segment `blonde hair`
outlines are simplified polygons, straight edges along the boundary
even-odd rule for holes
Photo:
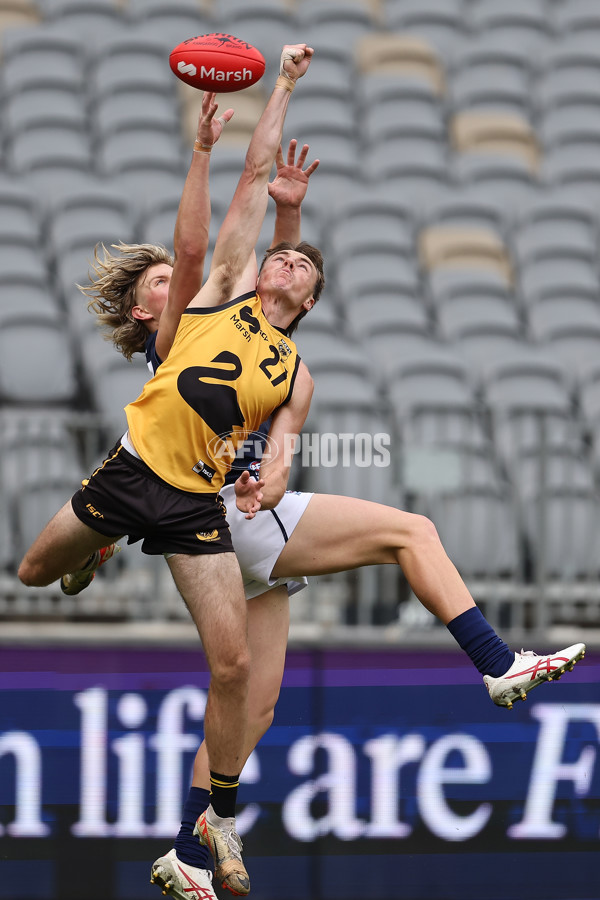
[[[96,315],[98,324],[108,331],[104,336],[106,340],[111,340],[117,349],[130,361],[134,353],[144,351],[148,333],[143,323],[133,317],[132,310],[136,303],[135,290],[139,279],[150,266],[164,263],[173,266],[174,262],[172,254],[162,245],[144,244],[128,244],[121,242],[111,245],[119,254],[112,254],[103,243],[95,247],[89,285],[75,285],[89,298],[88,309]]]

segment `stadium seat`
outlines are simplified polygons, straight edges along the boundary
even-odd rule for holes
[[[39,204],[43,206],[55,198],[77,189],[78,184],[88,180],[93,170],[93,160],[90,140],[84,129],[46,125],[28,129],[13,136],[8,143],[7,150],[8,169],[14,174],[22,175],[28,187],[35,195]]]
[[[517,67],[491,62],[480,62],[470,64],[454,74],[450,80],[449,102],[455,111],[493,112],[507,114],[527,114],[530,100],[530,89],[527,74]]]
[[[498,274],[499,278],[509,285],[512,280],[512,266],[506,249],[500,237],[492,230],[485,228],[461,228],[445,225],[432,225],[421,230],[418,240],[419,257],[422,268],[429,273],[443,268],[460,269],[488,269]]]
[[[444,491],[430,498],[427,511],[435,524],[446,551],[464,578],[474,577],[515,579],[522,575],[522,560],[519,540],[520,532],[516,511],[508,491],[487,486],[469,488],[462,486],[456,490]]]
[[[590,261],[595,260],[597,252],[597,217],[591,201],[551,192],[522,209],[511,232],[511,241],[519,264],[525,264],[531,259],[551,258],[556,255],[574,257]]]
[[[459,407],[466,408],[470,405],[474,409],[475,399],[468,369],[462,361],[440,348],[435,354],[429,353],[409,359],[400,359],[389,362],[388,369],[387,391],[393,409],[400,420],[406,418],[414,407],[431,406]]]
[[[469,9],[469,23],[477,35],[493,33],[496,39],[501,40],[507,45],[526,48],[533,52],[551,37],[551,25],[544,0],[528,0],[527,4],[518,0],[504,0],[500,5],[494,0],[477,0]]]
[[[181,196],[181,190],[174,192],[171,197],[165,197],[154,202],[150,202],[146,208],[142,217],[139,222],[139,242],[161,244],[171,249],[173,248],[174,229]],[[213,246],[226,209],[225,205],[215,197],[211,197],[210,241]]]
[[[75,403],[79,397],[80,391],[77,377],[74,351],[62,325],[54,317],[44,320],[36,315],[36,319],[14,318],[9,322],[5,322],[0,333],[0,351],[3,361],[0,377],[0,402],[11,404],[34,405]]]
[[[40,10],[34,0],[3,0],[0,4],[0,37],[5,31],[21,26],[36,27],[41,21]]]
[[[552,4],[552,20],[554,28],[561,41],[580,36],[587,38],[597,43],[600,26],[600,19],[598,7],[594,0],[562,0],[562,3]]]
[[[4,128],[7,138],[30,128],[47,125],[73,127],[81,131],[87,127],[87,116],[84,97],[79,90],[63,87],[30,86],[15,93],[6,99]]]
[[[158,39],[121,28],[120,33],[103,43],[91,60],[88,85],[91,96],[95,99],[116,93],[121,89],[130,90],[136,89],[151,90],[161,93],[173,101],[175,96],[176,80],[170,70],[165,55],[164,45]]]
[[[468,362],[473,378],[478,380],[481,385],[488,369],[498,364],[509,362],[527,352],[529,345],[525,339],[521,329],[517,328],[512,321],[505,325],[498,323],[491,325],[484,323],[478,326],[473,325],[469,328],[464,328],[455,338],[450,345],[455,353]]]
[[[599,569],[600,508],[597,493],[566,486],[562,488],[547,489],[541,494],[530,496],[522,511],[526,537],[538,561],[543,551],[543,576],[562,581],[592,577],[597,580]],[[543,523],[543,546],[542,541],[540,523]]]
[[[368,380],[372,367],[364,346],[340,334],[336,335],[322,330],[312,330],[310,326],[311,319],[309,314],[301,323],[295,339],[300,354],[313,375],[320,372],[346,372],[355,373]]]
[[[516,486],[521,502],[526,503],[544,491],[570,490],[592,494],[596,491],[593,468],[582,453],[572,448],[543,448],[537,447],[523,452],[515,460],[510,472],[510,476]]]
[[[424,280],[424,284],[428,300],[432,306],[437,307],[455,297],[479,295],[484,294],[488,295],[492,294],[508,301],[512,295],[512,286],[506,275],[496,268],[479,269],[475,267],[456,268],[452,267],[440,267],[428,272]]]
[[[284,126],[284,145],[292,138],[296,138],[300,143],[318,144],[321,135],[329,135],[342,137],[354,144],[358,129],[355,120],[353,103],[335,93],[324,92],[317,95],[298,95],[297,102],[289,106]]]
[[[506,41],[492,31],[481,34],[470,34],[469,39],[462,42],[455,47],[449,62],[449,70],[451,79],[464,70],[488,65],[500,67],[500,71],[505,73],[518,71],[525,77],[530,76],[537,61],[526,47]]]
[[[394,137],[423,138],[446,143],[446,129],[444,116],[441,105],[436,98],[418,91],[413,93],[407,89],[402,96],[390,96],[379,100],[373,99],[365,108],[361,120],[364,130],[361,144],[366,147],[375,145]]]
[[[3,97],[7,99],[28,88],[45,89],[52,88],[79,91],[83,82],[83,63],[81,50],[76,39],[72,36],[48,33],[45,29],[26,29],[26,34],[22,34],[23,29],[15,29],[18,35],[9,40],[10,32],[3,36],[3,59],[1,76]]]
[[[473,403],[472,397],[468,397],[466,401],[458,402],[430,401],[411,404],[409,409],[404,410],[403,417],[397,424],[402,436],[403,444],[414,453],[428,448],[461,452],[464,448],[476,449],[492,454],[491,444],[478,405]]]
[[[52,27],[61,32],[84,38],[93,34],[95,44],[108,40],[122,32],[124,24],[124,18],[121,8],[112,0],[44,0],[44,18]]]
[[[203,0],[128,0],[124,11],[140,35],[150,37],[163,44],[166,50],[170,50],[189,37],[220,30],[211,11]]]
[[[472,333],[482,335],[486,333],[493,334],[497,331],[505,335],[511,333],[517,338],[523,334],[524,328],[514,303],[498,295],[482,293],[456,297],[445,303],[440,304],[437,309],[437,323],[440,336],[444,339],[450,341],[460,340]]]
[[[130,128],[151,128],[176,136],[180,130],[180,120],[177,108],[172,99],[163,92],[150,88],[128,88],[121,86],[107,94],[103,91],[93,98],[91,106],[91,125],[96,138]]]
[[[519,277],[520,294],[527,306],[553,296],[567,296],[571,294],[597,299],[600,287],[596,266],[588,259],[582,259],[568,253],[559,254],[559,248],[552,257],[531,259],[521,265]]]
[[[132,127],[103,135],[96,150],[99,170],[108,175],[118,172],[138,169],[149,164],[169,168],[175,173],[183,170],[183,156],[179,135],[173,135],[148,127]]]
[[[449,185],[448,164],[445,145],[439,141],[425,138],[403,138],[393,137],[378,146],[369,147],[365,153],[365,163],[367,176],[375,186],[387,185],[390,192],[397,193],[403,200],[418,203],[427,203],[432,198],[439,197]]]
[[[394,98],[401,99],[407,92],[412,96],[419,94],[425,98],[440,98],[444,95],[446,86],[444,69],[436,51],[426,42],[411,36],[377,34],[363,39],[358,43],[356,68],[360,77],[358,82],[359,98],[362,107],[366,108],[371,102]]]
[[[241,37],[261,50],[267,59],[267,66],[272,65],[274,61],[269,58],[278,51],[281,47],[292,40],[291,35],[297,33],[295,9],[283,0],[258,0],[250,6],[243,0],[214,0],[212,7],[214,18],[219,30],[224,30]]]
[[[392,291],[417,295],[419,288],[418,274],[413,259],[406,259],[394,252],[368,251],[359,255],[340,259],[336,272],[336,288],[341,305],[346,298],[361,297],[366,298],[379,293]]]
[[[41,227],[40,214],[34,196],[24,186],[12,180],[0,180],[0,239],[20,240],[26,243],[36,244],[41,240],[40,227]]]
[[[562,144],[585,142],[600,142],[600,112],[595,101],[588,102],[574,102],[559,103],[541,111],[538,129],[541,144],[547,151]]]
[[[63,313],[58,301],[48,287],[48,280],[36,279],[26,280],[27,275],[15,276],[11,279],[0,275],[0,327],[17,317],[29,318],[33,320],[40,318],[45,321],[53,320],[59,324],[63,324]]]
[[[343,314],[348,328],[358,340],[363,340],[373,334],[392,331],[395,333],[403,331],[427,336],[431,333],[432,327],[424,304],[412,294],[400,294],[394,290],[387,293],[376,294],[367,298],[358,296],[343,302]]]
[[[338,262],[353,256],[371,252],[386,252],[402,256],[411,256],[414,252],[414,241],[412,230],[398,213],[397,209],[390,205],[387,209],[374,203],[370,207],[366,204],[361,208],[358,203],[355,205],[349,204],[345,207],[346,215],[340,217],[332,215],[328,228],[328,249],[332,256],[332,261]]]
[[[303,0],[295,8],[298,32],[306,36],[306,41],[310,46],[317,47],[320,41],[323,45],[352,48],[359,39],[373,31],[380,24],[370,0]]]
[[[12,238],[8,236],[0,242],[0,283],[23,280],[30,282],[42,283],[49,280],[49,275],[45,259],[39,247],[35,242],[35,234],[24,238]]]
[[[551,447],[570,447],[579,445],[581,428],[576,419],[567,375],[564,366],[550,355],[530,347],[525,356],[521,354],[503,362],[488,363],[483,372],[484,400],[490,412],[494,441],[499,454],[509,464],[525,450],[537,447],[544,443]]]
[[[442,53],[449,53],[455,44],[464,36],[465,28],[464,5],[461,0],[384,0],[384,25],[389,31],[404,32],[425,39]]]
[[[585,199],[597,203],[600,198],[600,163],[598,153],[599,145],[595,142],[558,145],[548,150],[544,162],[544,173],[547,183],[556,188],[568,189],[572,196]]]
[[[504,156],[513,157],[534,175],[540,170],[540,156],[535,132],[526,118],[516,114],[479,111],[464,111],[455,113],[450,124],[450,135],[454,149],[460,154],[488,154],[500,157]]]
[[[344,232],[346,221],[350,230],[350,243],[355,246],[356,229],[365,223],[367,227],[363,227],[363,248],[379,249],[382,245],[378,242],[383,240],[383,245],[391,243],[382,234],[383,223],[389,227],[393,242],[398,240],[401,250],[407,243],[408,237],[414,229],[415,211],[413,205],[386,190],[384,186],[378,190],[370,186],[356,185],[354,190],[349,194],[341,195],[335,198],[327,212],[325,220],[327,233],[333,234],[339,227]],[[370,234],[371,227],[375,230],[376,238],[372,240]],[[341,250],[341,242],[336,242],[336,249]]]
[[[495,202],[493,198],[469,196],[468,194],[456,191],[438,199],[429,204],[426,213],[422,216],[423,226],[434,225],[450,226],[463,229],[484,228],[495,232],[498,236],[502,236],[506,226],[506,211],[503,205]]]
[[[470,151],[456,154],[453,163],[456,180],[468,195],[476,197],[484,197],[503,207],[506,213],[517,212],[533,198],[540,194],[540,182],[536,175],[532,173],[530,164],[520,153],[500,155],[487,152]]]
[[[92,252],[96,243],[103,242],[108,245],[117,241],[132,242],[134,238],[133,225],[128,204],[126,199],[107,190],[99,192],[88,191],[65,199],[54,204],[47,221],[47,247],[53,258],[59,257],[68,251],[77,250],[88,255]]]

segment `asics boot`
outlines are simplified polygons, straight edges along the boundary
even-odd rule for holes
[[[162,889],[163,894],[179,900],[217,900],[216,896],[212,887],[212,873],[207,870],[198,868],[181,862],[177,857],[175,849],[171,849],[166,855],[156,860],[152,866],[150,881]]]
[[[198,818],[193,832],[199,839],[201,843],[208,847],[214,859],[215,865],[215,880],[235,895],[247,895],[250,891],[250,880],[241,858],[242,842],[235,830],[235,818],[219,818],[210,807]]]
[[[61,579],[60,584],[62,592],[67,595],[76,595],[86,588],[92,581],[99,566],[109,560],[116,553],[120,551],[120,545],[113,543],[92,553],[84,567],[78,571],[64,575]]]
[[[548,656],[540,656],[532,651],[523,651],[515,654],[515,661],[505,674],[496,678],[486,675],[482,678],[494,704],[512,709],[513,701],[520,699],[525,700],[528,692],[543,682],[558,680],[567,670],[571,671],[577,661],[585,656],[585,644],[578,643]]]

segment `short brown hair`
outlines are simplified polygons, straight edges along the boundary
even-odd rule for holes
[[[111,340],[117,349],[130,361],[134,353],[144,351],[148,333],[143,323],[132,316],[132,309],[136,305],[135,290],[139,278],[151,266],[163,263],[173,266],[174,262],[172,254],[162,245],[144,244],[126,244],[122,242],[111,245],[119,254],[112,254],[104,244],[97,245],[94,251],[94,260],[91,266],[90,285],[76,285],[89,298],[88,309],[96,314],[98,324],[106,329],[105,340]]]
[[[261,262],[259,273],[268,258],[283,250],[292,250],[300,253],[307,257],[315,267],[317,272],[317,276],[312,295],[315,303],[319,300],[325,283],[324,268],[324,261],[321,252],[314,246],[306,242],[301,242],[295,245],[291,242],[283,241],[272,247],[267,250]],[[307,314],[308,310],[303,309],[290,324],[286,330],[287,335],[291,336],[298,326],[302,318]]]

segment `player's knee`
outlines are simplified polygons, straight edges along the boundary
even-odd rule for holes
[[[426,548],[435,545],[440,545],[440,539],[436,528],[433,522],[425,516],[417,514],[410,514],[409,537],[409,543],[414,547]]]
[[[26,558],[22,560],[19,566],[17,574],[20,581],[25,585],[29,587],[36,587],[45,586],[48,582],[43,576],[44,574],[41,568]]]
[[[247,650],[242,649],[234,654],[224,655],[213,663],[211,670],[211,681],[222,690],[226,690],[230,692],[242,689],[246,691],[250,674],[250,656]]]

